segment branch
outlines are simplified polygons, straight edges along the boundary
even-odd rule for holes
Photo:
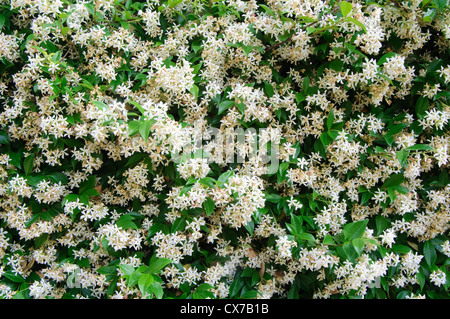
[[[403,6],[396,0],[388,0],[391,2],[397,7],[401,9],[406,13],[410,13],[408,12],[410,11]]]
[[[290,37],[283,41],[278,42],[274,44],[267,48],[267,49],[264,53],[270,52],[274,50],[280,46],[291,41],[295,34],[294,34],[290,36]],[[317,23],[319,21],[314,21],[306,25],[302,28],[303,31]],[[334,10],[330,12],[332,14],[338,11],[339,9],[340,8],[335,8]]]
[[[276,43],[269,47],[264,53],[270,52],[271,51],[288,42],[292,41],[294,34],[290,36],[290,37],[283,41],[279,42]],[[303,27],[302,30],[306,30],[309,27],[318,22],[316,21],[314,21]]]

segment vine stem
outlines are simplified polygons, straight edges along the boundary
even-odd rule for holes
[[[288,42],[292,41],[294,34],[292,35],[283,41],[279,42],[276,43],[269,47],[265,52],[266,53],[274,50],[280,46]],[[314,21],[303,27],[303,31],[304,30],[309,27],[315,24],[318,21]]]
[[[406,13],[410,12],[396,0],[388,0],[391,2],[397,7],[401,9]]]
[[[295,34],[294,34],[282,41],[276,43],[267,48],[267,49],[264,53],[270,52],[274,50],[280,46],[291,41]],[[311,22],[303,27],[302,30],[306,30],[307,28],[312,26],[318,22],[318,20]],[[330,12],[332,14],[338,11],[339,9],[340,8],[335,8],[334,10]]]

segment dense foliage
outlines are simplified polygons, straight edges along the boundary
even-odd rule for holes
[[[352,2],[329,0],[225,0],[168,0],[164,1],[104,0],[2,0],[0,10],[0,298],[412,298],[448,298],[450,253],[450,187],[447,173],[450,163],[450,58],[450,10],[447,0],[356,0]]]

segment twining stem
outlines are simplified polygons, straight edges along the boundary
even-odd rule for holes
[[[293,34],[285,40],[280,42],[278,42],[269,47],[265,52],[266,53],[274,50],[280,46],[288,42],[292,41],[294,34]],[[305,30],[309,27],[313,26],[317,21],[314,21],[303,27],[303,30]]]
[[[270,52],[274,50],[280,46],[291,41],[292,41],[293,38],[295,34],[292,34],[290,37],[282,41],[275,43],[266,49],[265,53]],[[302,30],[306,30],[307,28],[311,27],[317,23],[318,21],[319,20],[314,20],[316,21],[311,22],[303,27]],[[330,13],[332,14],[338,11],[339,9],[340,8],[336,8]]]
[[[396,0],[388,0],[391,2],[397,7],[401,9],[406,13],[410,12]]]

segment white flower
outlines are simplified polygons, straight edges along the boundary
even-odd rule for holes
[[[289,240],[287,236],[282,236],[276,240],[277,250],[278,248],[278,254],[283,258],[290,258],[292,255],[291,248],[296,247],[297,245],[296,241]]]
[[[440,287],[440,286],[445,284],[446,282],[446,274],[441,270],[434,270],[430,275],[430,281],[435,284],[435,285]]]
[[[394,230],[395,229],[389,228],[384,231],[383,232],[380,236],[382,240],[382,243],[388,247],[391,248],[393,243],[395,242],[395,239],[397,236]]]

